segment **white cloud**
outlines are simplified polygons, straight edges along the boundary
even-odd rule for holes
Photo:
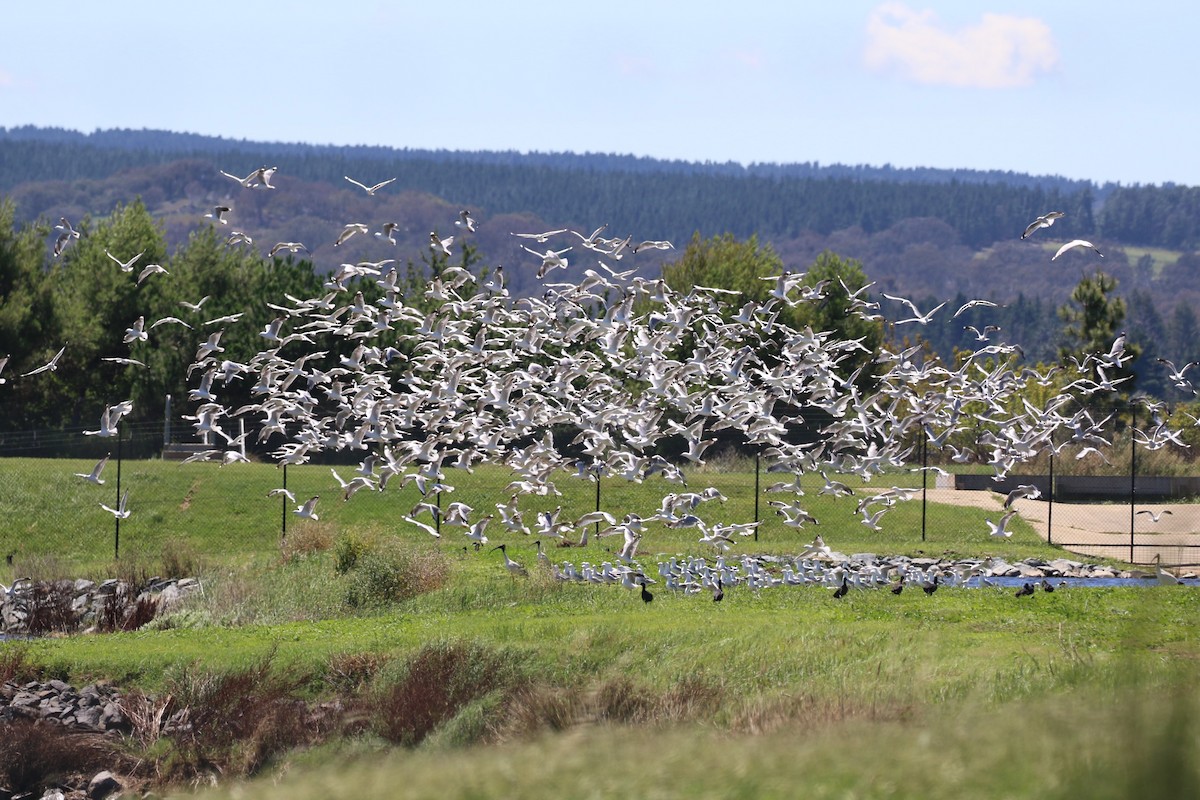
[[[955,30],[946,29],[932,10],[914,11],[902,3],[889,2],[876,7],[869,16],[864,60],[868,67],[879,72],[896,73],[909,80],[924,84],[980,88],[1005,88],[1029,85],[1039,73],[1050,71],[1058,64],[1058,51],[1048,26],[1038,18],[985,13],[978,24]]]

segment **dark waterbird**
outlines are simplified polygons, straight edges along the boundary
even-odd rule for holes
[[[1030,582],[1025,582],[1015,593],[1016,597],[1032,596],[1035,591],[1034,584]]]

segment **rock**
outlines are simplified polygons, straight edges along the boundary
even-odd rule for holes
[[[106,770],[98,773],[92,778],[88,785],[87,792],[87,797],[93,800],[102,800],[114,792],[119,791],[124,788],[122,783],[110,772]]]
[[[1034,578],[1041,578],[1046,576],[1043,570],[1024,562],[1019,562],[1014,566],[1019,577]]]

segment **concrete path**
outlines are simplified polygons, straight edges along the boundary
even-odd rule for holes
[[[1136,514],[1134,520],[1135,546],[1130,559],[1130,507],[1126,504],[1098,504],[1056,503],[1051,506],[1047,501],[1023,499],[1015,503],[1020,517],[1031,525],[1039,535],[1074,552],[1146,564],[1160,554],[1163,565],[1200,565],[1200,504],[1185,503],[1137,505],[1137,511],[1146,510],[1161,515],[1155,524],[1149,514]],[[990,511],[1001,512],[1004,495],[994,492],[946,489],[928,489],[928,500],[932,502],[981,508]]]

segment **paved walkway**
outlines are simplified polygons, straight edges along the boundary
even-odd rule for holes
[[[1041,537],[1059,543],[1071,551],[1088,555],[1130,560],[1130,510],[1127,504],[1103,503],[1099,504],[1057,503],[1052,505],[1043,500],[1022,499],[1014,503],[1020,517],[1031,525]],[[1133,554],[1135,563],[1149,563],[1159,554],[1164,564],[1200,564],[1200,504],[1179,503],[1175,504],[1138,504],[1137,511],[1147,510],[1160,517],[1156,524],[1149,514],[1136,514],[1134,519],[1135,545]],[[994,492],[946,489],[930,489],[927,496],[930,502],[974,507],[1000,512],[1005,495]]]

